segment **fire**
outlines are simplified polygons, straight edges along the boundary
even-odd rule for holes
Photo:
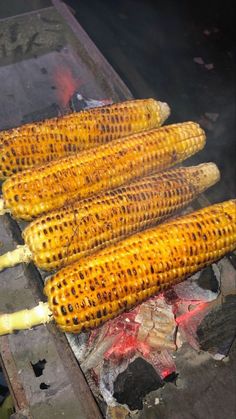
[[[67,105],[74,92],[80,87],[82,83],[79,79],[74,77],[70,68],[60,68],[55,71],[54,76],[54,80],[57,90],[58,99],[61,105],[64,107]]]
[[[176,321],[177,325],[179,325],[185,323],[193,316],[202,311],[204,311],[205,308],[208,307],[208,303],[204,302],[197,304],[196,305],[193,310],[192,310],[181,315],[177,317],[176,316]]]

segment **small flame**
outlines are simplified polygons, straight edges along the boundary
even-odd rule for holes
[[[54,74],[54,80],[56,85],[58,98],[60,103],[64,107],[67,105],[72,96],[75,92],[80,87],[82,83],[81,82],[78,78],[74,78],[73,73],[72,75],[71,69],[67,68],[61,68],[56,70]]]

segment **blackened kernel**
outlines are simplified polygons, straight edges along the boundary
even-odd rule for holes
[[[61,311],[63,315],[67,315],[67,311],[65,307],[66,306],[61,306]]]
[[[97,313],[97,318],[101,318],[102,316],[102,314],[100,310],[98,310]]]
[[[69,312],[73,312],[73,306],[70,304],[68,304],[68,308]]]
[[[73,317],[73,323],[74,325],[78,325],[79,323],[78,318],[77,317]]]
[[[84,276],[82,272],[80,272],[79,275],[81,279],[84,279]]]
[[[58,305],[58,302],[56,297],[53,297],[52,302],[54,305]]]

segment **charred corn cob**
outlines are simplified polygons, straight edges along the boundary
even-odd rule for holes
[[[153,99],[147,99],[143,100],[134,100],[125,102],[87,110],[56,118],[45,120],[41,122],[27,124],[15,129],[0,132],[0,178],[5,178],[17,172],[36,165],[40,165],[59,158],[68,155],[109,142],[109,141],[126,136],[130,134],[158,127],[164,122],[169,115],[170,109],[166,103],[159,102]]]
[[[236,200],[231,200],[223,203],[214,205],[172,220],[152,229],[134,235],[93,255],[88,256],[75,263],[64,268],[49,279],[44,288],[49,303],[41,303],[33,309],[0,316],[0,334],[10,333],[14,330],[28,328],[40,323],[47,322],[54,318],[61,330],[75,333],[99,326],[106,321],[131,308],[168,287],[185,279],[192,274],[222,257],[228,252],[236,249]]]
[[[182,161],[204,147],[205,141],[205,134],[198,124],[190,122],[168,126],[127,137],[121,140],[115,140],[108,144],[64,158],[40,167],[31,169],[14,175],[6,180],[3,185],[3,200],[0,204],[3,212],[9,210],[14,217],[29,220],[41,214],[60,207],[74,199],[82,199],[105,190],[117,187],[139,177],[160,171]]]
[[[194,167],[178,168],[144,178],[133,183],[88,199],[75,202],[74,204],[52,212],[34,221],[24,230],[23,235],[25,245],[20,246],[15,250],[0,256],[0,270],[9,266],[13,266],[17,263],[33,260],[38,267],[47,270],[57,269],[91,253],[111,244],[129,235],[160,222],[185,206],[199,194],[219,180],[219,171],[215,163],[206,163]]]

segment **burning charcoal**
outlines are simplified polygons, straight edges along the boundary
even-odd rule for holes
[[[168,350],[164,350],[160,352],[154,351],[149,354],[148,359],[151,363],[161,378],[164,379],[173,374],[175,374],[176,370],[175,362],[174,362],[173,358]]]
[[[138,339],[143,340],[152,348],[160,350],[166,349],[175,350],[176,348],[174,339],[176,328],[175,321],[171,306],[167,304],[162,294],[156,297],[156,298],[148,300],[147,302],[141,305],[139,312],[135,319],[140,325],[138,332]]]
[[[171,373],[165,376],[164,381],[166,383],[172,382],[172,383],[176,384],[177,379],[178,377],[178,373],[174,372]]]
[[[214,293],[218,293],[219,291],[219,281],[217,278],[216,273],[217,265],[213,264],[215,265],[213,268],[213,265],[206,268],[201,271],[199,277],[196,282],[201,288],[205,290],[209,290],[213,292]]]
[[[211,305],[215,303],[205,303],[203,302],[196,304],[191,305],[191,301],[190,301],[184,305],[185,313],[183,309],[180,302],[180,307],[177,308],[176,317],[176,322],[178,325],[178,334],[180,334],[181,341],[186,340],[194,349],[199,350],[199,345],[197,337],[197,329],[199,325],[202,321],[204,317],[208,314],[211,309]],[[179,312],[183,312],[180,316]]]
[[[114,383],[117,377],[126,370],[130,362],[132,363],[137,357],[136,356],[131,359],[123,359],[119,362],[115,362],[110,360],[104,360],[104,361],[99,372],[99,389],[102,396],[108,406],[112,406],[115,404],[117,404],[113,396],[114,390]]]
[[[127,369],[123,372],[118,375],[114,383],[114,392],[113,396],[119,403],[123,404],[127,404],[131,410],[142,409],[143,405],[142,398],[151,391],[155,390],[162,386],[163,382],[153,367],[147,362],[141,358],[136,358],[134,362],[130,363]]]
[[[125,332],[121,332],[117,337],[114,343],[107,351],[104,355],[105,360],[106,359],[110,359],[116,361],[120,360],[124,358],[128,358],[129,360],[138,350],[143,356],[147,356],[150,350],[148,345],[143,342],[139,342],[135,336],[131,336]]]
[[[220,274],[219,270],[216,264],[214,267],[210,266],[196,274],[191,277],[186,281],[176,285],[174,288],[174,290],[178,297],[183,300],[196,301],[202,301],[206,302],[216,299],[219,293],[219,286]]]
[[[75,92],[72,97],[69,103],[69,105],[72,110],[77,112],[82,110],[85,109],[103,106],[106,105],[112,104],[114,102],[110,99],[96,100],[97,99],[88,98],[84,96],[78,92]]]
[[[116,336],[110,336],[105,339],[103,334],[101,334],[101,340],[99,337],[99,339],[96,343],[96,344],[90,347],[90,350],[85,359],[81,364],[81,367],[84,372],[86,372],[92,368],[94,368],[103,361],[104,354],[113,343],[116,338]]]
[[[197,329],[197,336],[199,341],[199,345],[202,350],[208,351],[214,354],[219,353],[223,355],[227,355],[228,354],[233,341],[236,336],[236,324],[235,320],[236,304],[236,295],[227,295],[223,303],[216,306],[211,310],[201,322]]]

